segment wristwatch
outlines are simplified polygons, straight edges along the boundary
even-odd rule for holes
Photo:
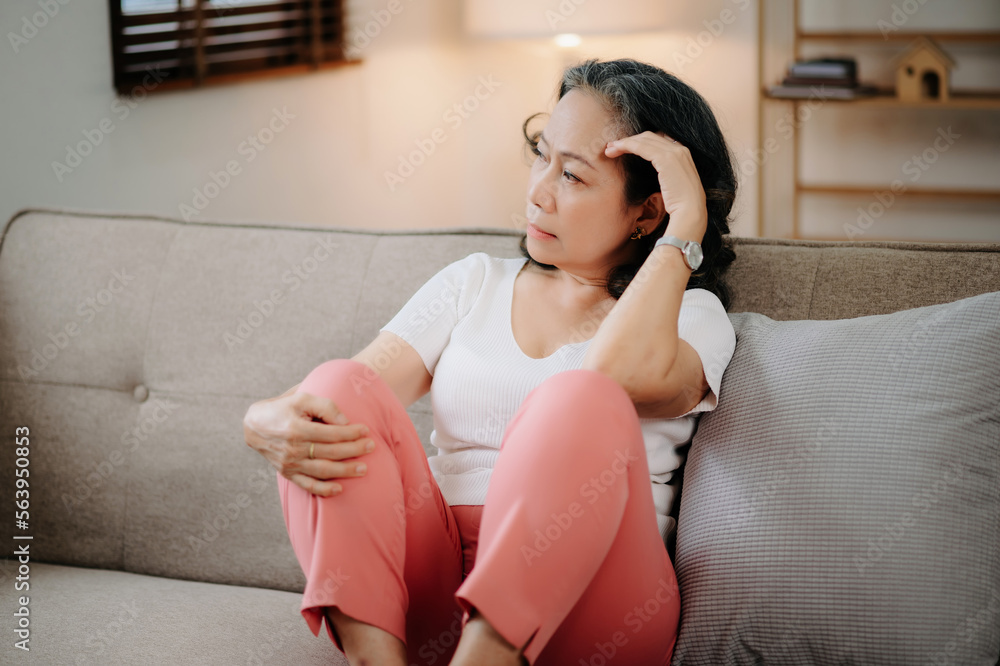
[[[656,241],[653,247],[664,245],[671,245],[680,249],[686,265],[693,271],[698,269],[702,262],[703,256],[701,245],[697,241],[683,240],[671,235],[665,235]]]

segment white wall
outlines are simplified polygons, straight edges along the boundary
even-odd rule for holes
[[[362,52],[364,64],[310,74],[182,91],[154,92],[126,112],[113,94],[107,0],[50,0],[60,11],[16,50],[8,33],[19,34],[47,0],[5,0],[0,6],[0,85],[0,150],[0,218],[30,205],[182,216],[182,204],[194,208],[195,192],[213,181],[210,176],[234,160],[241,171],[195,218],[382,228],[482,226],[514,227],[511,216],[523,212],[527,166],[523,158],[520,125],[529,113],[550,109],[563,55],[547,40],[495,42],[469,41],[461,31],[459,0],[403,0],[404,8]],[[748,0],[684,3],[670,32],[585,40],[579,55],[645,59],[673,71],[692,84],[713,105],[735,153],[746,153],[756,142],[756,6]],[[391,192],[384,175],[438,127],[446,138],[416,171]],[[735,233],[755,234],[756,185],[747,178],[738,200]],[[270,123],[275,108],[294,116],[260,153],[241,143]],[[481,78],[500,83],[460,124],[445,111],[475,93]],[[67,161],[67,146],[100,142],[72,171],[57,176],[52,163]],[[352,0],[356,23],[365,24],[388,0]],[[695,57],[679,66],[675,55],[686,52]],[[559,0],[545,0],[539,9],[558,8]],[[706,26],[723,29],[718,40]]]

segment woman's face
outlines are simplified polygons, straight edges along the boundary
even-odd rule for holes
[[[572,89],[557,103],[538,141],[537,152],[530,174],[527,195],[527,248],[531,256],[540,263],[554,265],[578,277],[597,280],[604,279],[611,268],[630,259],[634,251],[630,237],[643,213],[644,206],[624,206],[624,176],[614,159],[606,157],[605,148],[608,142],[616,139],[610,115],[594,96]],[[645,233],[652,232],[656,221],[642,220]],[[540,238],[536,230],[548,233]]]

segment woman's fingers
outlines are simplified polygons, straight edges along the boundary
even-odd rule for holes
[[[605,153],[609,158],[615,158],[627,153],[633,153],[650,162],[655,162],[655,158],[664,150],[681,149],[685,147],[664,134],[658,134],[646,131],[640,134],[616,140],[608,143]]]
[[[369,437],[351,442],[328,443],[304,442],[305,460],[309,460],[308,456],[311,445],[313,455],[313,459],[337,461],[360,457],[374,450],[374,443]]]
[[[321,421],[328,424],[346,425],[349,421],[332,400],[319,396],[300,391],[293,396],[295,406],[303,416]]]
[[[330,479],[362,476],[368,472],[364,461],[350,459],[359,457],[374,450],[374,441],[367,437],[370,429],[363,423],[350,423],[332,400],[300,391],[292,396],[290,401],[298,415],[284,428],[285,448],[279,468],[288,479],[308,491],[319,496],[330,497],[343,491],[342,485]]]
[[[313,459],[308,458],[307,452],[298,465],[300,472],[292,474],[289,478],[307,490],[319,495],[328,496],[342,492],[342,486],[328,480],[349,477],[363,476],[368,472],[365,461],[355,460],[346,463],[341,461],[356,458],[373,450],[374,443],[368,439],[355,442],[326,444],[306,443],[306,452],[312,445]]]
[[[320,496],[329,497],[338,494],[343,490],[341,485],[336,483],[319,480],[311,476],[299,473],[290,475],[289,480],[307,491]]]
[[[331,443],[353,441],[365,436],[369,431],[367,425],[360,423],[345,425],[332,425],[320,422],[304,420],[296,424],[295,433],[302,441],[322,443]]]
[[[682,230],[685,237],[700,238],[704,235],[707,223],[706,196],[694,160],[688,148],[664,134],[646,131],[639,134],[613,141],[607,145],[606,154],[611,159],[628,153],[632,153],[651,163],[657,172],[664,208],[670,219],[671,234]],[[678,217],[687,221],[678,223]]]
[[[352,460],[348,462],[342,462],[319,457],[320,446],[316,445],[316,458],[312,460],[307,459],[303,461],[302,467],[303,471],[318,479],[323,480],[364,476],[367,472],[366,463],[362,460]],[[339,446],[337,445],[322,445],[326,446]]]
[[[355,458],[367,452],[368,448],[362,443],[339,443],[335,444],[314,444],[313,448],[314,458],[309,460],[307,452],[294,467],[297,471],[285,475],[288,479],[308,491],[326,497],[342,492],[342,485],[330,480],[334,479],[364,476],[367,472],[366,462],[361,461],[339,462],[351,458]]]

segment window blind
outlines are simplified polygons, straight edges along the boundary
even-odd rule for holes
[[[343,0],[110,0],[114,81],[114,87],[120,94],[129,94],[136,86],[151,87],[150,81],[156,81],[155,87],[171,88],[193,86],[268,72],[299,71],[345,62]]]

